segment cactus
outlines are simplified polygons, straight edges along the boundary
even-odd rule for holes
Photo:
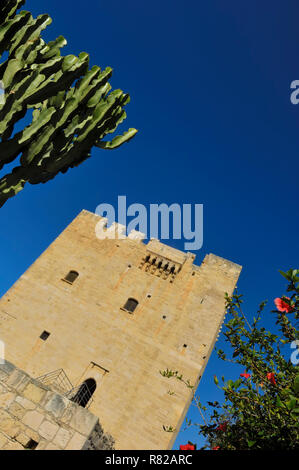
[[[44,183],[55,177],[60,172],[65,173],[68,169],[77,166],[89,157],[94,146],[109,150],[117,148],[134,137],[138,130],[132,128],[109,141],[103,140],[107,135],[115,132],[117,128],[126,118],[124,107],[130,100],[129,95],[119,90],[112,91],[108,81],[113,73],[109,66],[103,71],[97,66],[89,67],[89,55],[83,52],[79,56],[71,55],[63,56],[60,51],[67,43],[62,35],[55,40],[47,43],[41,37],[41,33],[51,22],[49,15],[40,15],[35,20],[28,11],[18,11],[26,0],[8,0],[0,9],[0,59],[4,52],[8,52],[8,58],[0,64],[0,78],[5,90],[5,103],[0,105],[0,170],[20,156],[20,163],[8,174],[0,178],[0,207],[10,198],[23,189],[26,183],[35,184]],[[32,109],[32,121],[22,130],[14,133],[15,127],[25,116]]]

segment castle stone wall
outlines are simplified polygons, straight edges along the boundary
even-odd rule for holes
[[[0,365],[0,450],[28,450],[35,443],[34,449],[39,450],[104,450],[113,449],[113,439],[103,431],[98,418],[88,411],[59,394],[52,391],[9,362]]]
[[[225,303],[224,294],[233,292],[242,267],[210,253],[199,266],[194,264],[195,255],[179,251],[153,239],[148,244],[142,243],[142,235],[137,232],[120,239],[98,239],[95,232],[105,225],[105,219],[87,211],[82,211],[0,300],[0,338],[5,344],[5,355],[8,360],[35,378],[63,368],[75,388],[87,379],[93,378],[97,385],[89,411],[98,417],[105,430],[114,437],[116,449],[171,449],[192,398],[192,392],[180,382],[162,377],[160,371],[167,369],[177,370],[194,385],[198,384],[213,348],[224,318]],[[139,301],[136,310],[131,314],[124,307],[129,297]],[[64,278],[71,269],[80,274],[73,284],[66,282]],[[40,337],[44,330],[50,334],[46,341]],[[163,426],[172,426],[174,433],[165,432]],[[123,227],[119,227],[119,233],[123,234]]]

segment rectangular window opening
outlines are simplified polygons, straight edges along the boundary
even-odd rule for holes
[[[39,443],[32,439],[30,439],[25,446],[25,449],[30,450],[35,450],[37,448],[38,444]]]
[[[44,341],[46,341],[50,335],[50,333],[46,331],[43,331],[41,335],[40,334],[40,338]]]

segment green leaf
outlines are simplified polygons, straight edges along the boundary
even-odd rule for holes
[[[280,274],[288,280],[291,280],[291,275],[292,271],[290,270],[286,272],[284,272],[280,270],[279,269]]]
[[[289,410],[291,410],[295,409],[297,402],[297,401],[296,397],[290,396],[290,400],[286,402],[286,404]]]
[[[276,404],[278,407],[282,407],[282,405],[283,405],[279,396],[277,396],[276,400]]]
[[[227,383],[228,388],[234,388],[234,382],[232,380],[228,380]]]
[[[247,441],[248,447],[252,447],[256,442],[256,441],[249,440]]]
[[[294,383],[294,387],[295,393],[299,393],[299,376],[298,374],[295,378]]]

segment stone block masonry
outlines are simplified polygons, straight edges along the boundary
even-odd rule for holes
[[[5,358],[35,379],[63,368],[73,387],[88,385],[92,398],[88,410],[98,418],[105,431],[114,437],[116,449],[139,450],[171,449],[191,401],[192,393],[180,382],[163,378],[159,372],[168,369],[177,370],[195,386],[199,383],[220,330],[225,314],[225,291],[229,294],[233,292],[241,270],[239,265],[212,254],[207,255],[199,266],[194,264],[195,254],[180,251],[153,239],[147,244],[142,241],[142,234],[135,232],[122,239],[97,238],[95,228],[106,225],[103,218],[84,210],[67,227],[0,300],[0,338],[5,344]],[[41,422],[40,410],[41,390],[32,382],[30,388],[22,390],[21,402],[13,401],[14,416],[21,416],[26,402],[26,416],[22,417],[22,425],[29,427],[52,446],[57,445],[55,438],[59,435],[62,443],[67,440],[68,434],[53,427],[56,418],[86,436],[81,428],[81,418],[77,414],[69,420],[68,414],[60,417],[58,404],[50,398],[43,410],[52,413],[50,423]],[[78,441],[75,434],[68,442],[67,447]],[[163,426],[172,426],[174,433],[165,432]],[[7,395],[3,399],[9,403],[13,396]]]
[[[0,365],[0,450],[109,450],[114,448],[114,441],[110,435],[105,434],[98,418],[89,411],[59,394],[46,387],[9,362]]]

